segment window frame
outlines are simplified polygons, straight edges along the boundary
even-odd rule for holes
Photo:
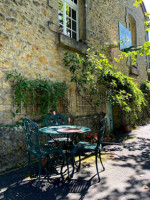
[[[137,45],[137,27],[138,21],[131,8],[126,7],[126,24],[128,29],[131,30],[132,40],[132,45]],[[139,75],[139,64],[138,59],[139,61],[139,57],[137,54],[137,60],[136,65],[134,65],[132,64],[132,60],[131,56],[128,60],[128,63],[131,68],[131,74],[138,75]],[[135,34],[133,38],[133,24],[135,25],[134,32],[134,33]],[[134,44],[133,42],[134,40]]]
[[[134,16],[129,13],[128,16],[128,22],[129,30],[131,31],[132,45],[135,46],[137,45],[137,23],[134,17]],[[130,64],[132,68],[138,69],[138,56],[136,56],[137,61],[136,64],[132,64],[132,57],[130,60]]]
[[[75,39],[71,36],[73,35],[69,36],[67,34],[67,22],[66,7],[67,5],[72,9],[76,11],[76,30],[75,32],[72,28],[73,27],[69,28],[71,30],[71,34],[72,32],[76,33],[76,39],[74,40],[78,41],[79,39],[79,28],[78,13],[78,2],[79,0],[77,2],[77,4],[70,0],[61,0],[63,4],[63,13],[62,11],[63,19],[63,24],[61,24],[59,21],[59,25],[62,25],[63,28],[63,32],[62,33],[67,36],[73,39]],[[60,11],[58,8],[58,18],[59,16]],[[72,16],[70,17],[72,22],[72,20],[75,21],[75,20],[73,20]]]

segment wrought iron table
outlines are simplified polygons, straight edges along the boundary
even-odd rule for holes
[[[90,131],[91,131],[91,129],[87,127],[82,126],[70,125],[63,125],[59,126],[55,126],[45,127],[39,129],[40,132],[46,134],[51,135],[51,137],[56,136],[63,136],[67,137],[67,143],[68,143],[70,136],[73,135],[77,136],[79,134],[86,133]],[[68,152],[66,147],[66,160],[68,173],[68,177],[70,177],[69,171],[68,158]]]

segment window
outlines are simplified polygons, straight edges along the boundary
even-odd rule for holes
[[[137,45],[136,30],[136,22],[134,18],[131,14],[128,15],[129,25],[129,30],[131,31],[132,45],[136,47]],[[134,68],[138,68],[138,63],[135,64],[131,58],[131,66]],[[139,57],[135,56],[135,59],[138,60],[138,58]]]
[[[58,0],[59,4],[58,18],[59,20],[59,32],[63,33],[64,34],[73,39],[78,40],[78,0]]]
[[[136,22],[132,15],[129,14],[128,16],[129,24],[129,29],[131,32],[132,44],[133,46],[137,45],[137,43],[136,39],[137,41],[136,36]]]

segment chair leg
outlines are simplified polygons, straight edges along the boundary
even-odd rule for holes
[[[61,156],[63,160],[61,167],[61,170],[60,170],[62,181],[64,180],[63,171],[63,169],[65,161],[65,156],[62,150],[58,149],[57,150],[57,154],[58,152]]]
[[[30,160],[30,153],[28,151],[28,167],[29,171],[31,167]]]
[[[81,164],[81,160],[80,153],[79,154],[79,164],[77,167],[75,160],[75,155],[77,151],[77,149],[75,149],[75,150],[71,152],[71,160],[73,169],[71,174],[70,177],[72,178],[74,174],[75,164],[77,168],[77,171],[81,170],[80,169]]]
[[[72,151],[71,156],[72,169],[73,168],[71,175],[70,176],[71,179],[74,175],[74,171],[75,165],[74,167],[75,163],[75,155]]]
[[[38,158],[39,162],[39,170],[38,181],[36,186],[39,187],[40,187],[40,181],[41,169],[41,157]]]
[[[77,171],[79,171],[81,166],[81,156],[79,152],[79,165],[77,169]]]
[[[50,165],[50,160],[49,155],[50,154],[46,155],[47,160],[46,165],[47,165],[47,169],[48,169]]]
[[[98,178],[98,182],[100,182],[100,178],[98,168],[97,158],[98,156],[98,152],[96,150],[95,154],[95,158],[96,168]]]
[[[63,161],[61,167],[61,172],[60,170],[62,181],[64,180],[63,171],[63,169],[65,161],[65,157],[62,153],[62,157]]]
[[[101,151],[99,149],[99,157],[101,164],[103,168],[103,171],[105,171],[105,168],[102,162],[101,155]]]

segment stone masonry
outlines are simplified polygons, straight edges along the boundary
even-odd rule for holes
[[[82,115],[87,113],[86,109],[82,110],[82,113],[77,109],[75,91],[73,86],[69,83],[70,79],[70,73],[63,63],[63,56],[67,48],[77,51],[85,50],[86,46],[96,45],[110,43],[110,60],[119,70],[128,75],[130,70],[130,67],[125,59],[121,63],[117,64],[112,60],[120,53],[118,46],[113,49],[111,45],[114,41],[118,42],[119,40],[118,22],[121,22],[125,27],[127,23],[127,8],[132,9],[132,13],[136,16],[137,24],[137,44],[143,44],[145,40],[144,22],[145,18],[141,7],[135,9],[132,5],[134,1],[123,0],[93,0],[95,1],[88,0],[79,2],[79,40],[85,42],[77,42],[65,36],[58,34],[58,2],[55,0],[27,0],[29,1],[21,0],[0,0],[0,124],[13,124],[14,122],[11,113],[14,109],[11,103],[12,97],[11,85],[6,79],[6,74],[15,70],[30,78],[34,78],[38,73],[42,77],[54,80],[66,81],[70,86],[70,90],[68,98],[70,98],[72,103],[70,110],[73,115]],[[132,75],[135,80],[139,84],[144,81],[147,77],[146,69],[147,65],[145,56],[138,59],[139,72],[139,76]]]

